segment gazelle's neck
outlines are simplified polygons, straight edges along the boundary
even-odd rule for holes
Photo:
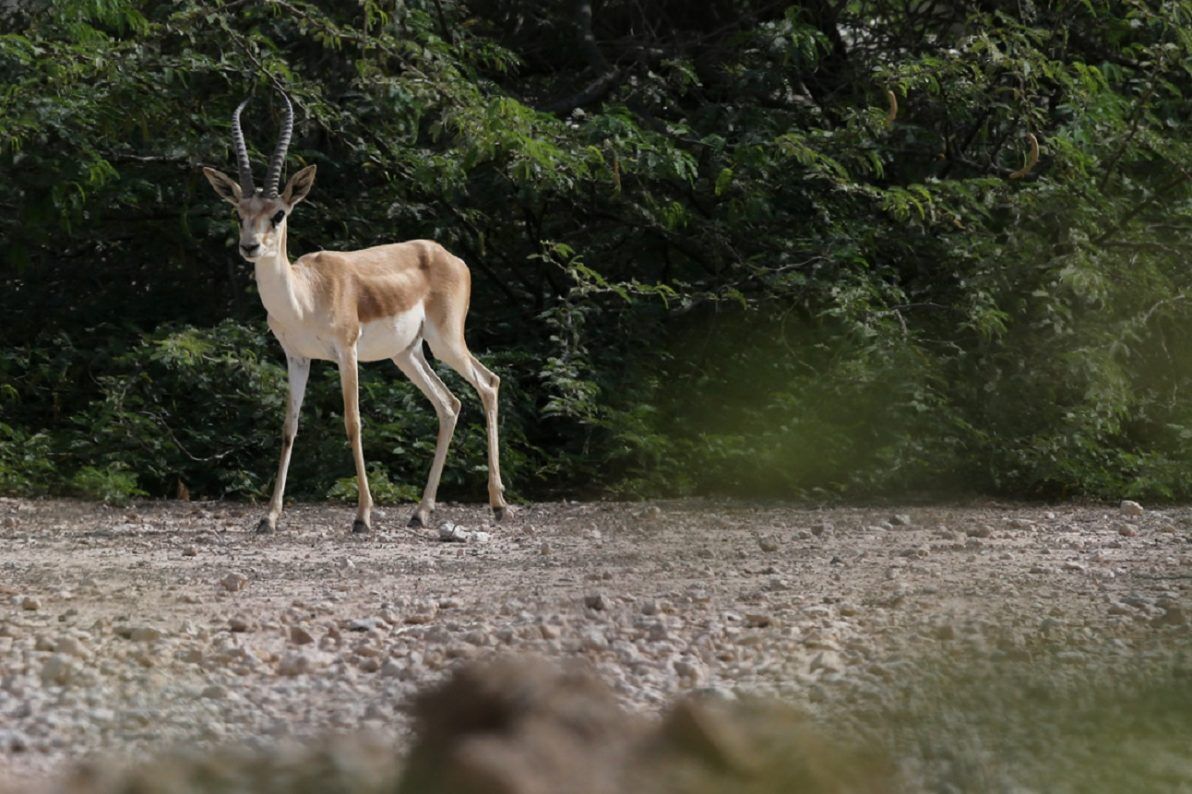
[[[300,320],[308,303],[304,298],[303,285],[298,283],[290,263],[287,250],[287,229],[285,225],[279,230],[275,255],[257,259],[255,263],[255,275],[261,299],[269,315],[281,321]]]

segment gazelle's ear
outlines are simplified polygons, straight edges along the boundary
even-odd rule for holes
[[[312,164],[295,173],[289,180],[281,196],[282,200],[291,207],[304,199],[313,185],[317,166]]]
[[[205,166],[202,171],[219,197],[231,204],[238,205],[242,197],[241,186],[225,174],[217,170]]]

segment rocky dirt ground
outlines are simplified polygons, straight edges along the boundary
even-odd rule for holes
[[[355,731],[381,742],[409,743],[409,698],[465,660],[509,650],[587,662],[629,709],[653,715],[677,695],[696,691],[721,700],[771,695],[821,718],[827,729],[879,744],[902,758],[903,771],[933,790],[1027,790],[1030,765],[997,761],[997,745],[1053,743],[1056,736],[1006,729],[1016,718],[1039,727],[1018,703],[1010,717],[959,689],[965,674],[986,681],[979,689],[1004,705],[993,680],[1033,681],[1012,687],[1042,702],[1104,682],[1110,691],[1172,682],[1191,689],[1192,508],[978,505],[814,509],[718,502],[535,504],[493,527],[480,506],[441,506],[434,530],[406,530],[403,512],[391,508],[369,537],[350,536],[351,507],[292,505],[275,535],[251,534],[261,509],[243,504],[148,502],[118,508],[79,502],[0,500],[0,784],[20,791],[83,758],[137,758],[171,747],[272,746],[282,741]],[[1143,755],[1148,770],[1161,769],[1162,786],[1132,790],[1192,790],[1192,719],[1164,712],[1148,734],[1126,706],[1108,720],[1157,738]],[[1104,753],[1096,747],[1082,749],[1074,764]],[[1117,749],[1139,755],[1111,730]],[[927,721],[931,730],[890,727]],[[1001,725],[991,739],[981,723]]]

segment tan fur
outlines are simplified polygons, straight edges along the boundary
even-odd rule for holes
[[[365,323],[402,313],[421,303],[426,305],[428,316],[435,322],[446,319],[450,311],[448,304],[463,299],[465,308],[470,281],[466,265],[432,240],[417,240],[348,252],[320,252],[305,255],[294,264],[295,271],[310,271],[305,276],[319,293],[315,302],[327,302],[338,317],[351,323]]]
[[[308,166],[294,175],[278,197],[242,196],[240,185],[222,173],[206,167],[203,172],[219,196],[238,208],[241,256],[254,263],[259,291],[269,317],[269,325],[289,357],[291,390],[278,473],[269,513],[261,524],[260,531],[272,531],[281,512],[286,474],[311,359],[335,360],[340,368],[345,408],[345,427],[352,445],[360,494],[355,530],[368,530],[372,503],[362,453],[357,367],[359,361],[390,357],[432,403],[440,420],[440,430],[427,486],[411,524],[426,524],[435,504],[435,494],[460,405],[426,362],[421,347],[424,337],[437,357],[457,371],[479,391],[488,427],[490,504],[499,517],[506,509],[499,472],[497,422],[497,392],[500,380],[469,353],[464,337],[464,324],[470,300],[471,278],[466,264],[435,241],[416,240],[345,252],[323,251],[306,254],[291,264],[285,247],[288,216],[313,185],[315,166]]]

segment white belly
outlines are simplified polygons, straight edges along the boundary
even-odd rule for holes
[[[411,346],[420,334],[425,316],[423,307],[419,305],[405,312],[388,318],[380,319],[362,325],[357,348],[359,361],[375,361],[392,358]]]
[[[417,338],[422,328],[424,317],[423,307],[419,305],[401,314],[363,324],[357,344],[357,354],[359,362],[376,361],[391,358],[410,347]],[[269,326],[288,354],[318,360],[338,361],[337,338],[328,327],[285,326],[270,314]]]

